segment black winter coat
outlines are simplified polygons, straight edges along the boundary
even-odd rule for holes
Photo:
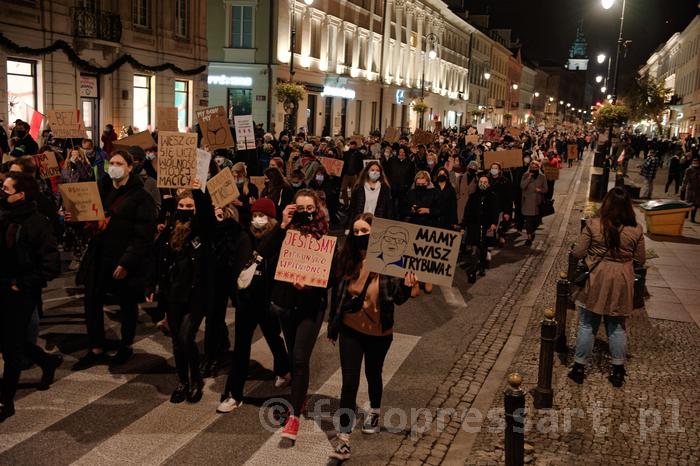
[[[401,160],[398,156],[394,156],[384,162],[383,166],[391,189],[392,197],[397,198],[408,192],[412,184],[413,184],[416,171],[414,163],[407,158]]]
[[[374,212],[374,216],[393,220],[394,216],[392,205],[392,199],[390,189],[386,186],[379,183],[380,189],[376,207]],[[364,186],[359,186],[352,192],[346,227],[347,229],[351,229],[353,220],[359,215],[364,213],[364,207],[366,200]]]
[[[420,191],[414,188],[409,191],[401,207],[401,219],[413,224],[436,227],[442,213],[441,199],[442,195],[438,189],[432,188],[428,188],[423,191]],[[429,214],[420,214],[416,211],[421,208],[429,208]]]
[[[17,202],[11,208],[0,212],[0,260],[3,264],[0,268],[0,292],[4,292],[13,284],[23,291],[39,291],[51,280],[60,274],[60,256],[52,229],[47,219],[37,211],[36,204],[32,202]]]
[[[470,196],[465,208],[463,223],[464,226],[479,226],[488,227],[498,224],[499,214],[499,202],[496,193],[490,189],[485,190],[477,189],[477,191]]]
[[[448,180],[445,184],[444,190],[440,188],[439,183],[435,184],[435,188],[440,194],[440,199],[439,203],[440,207],[440,214],[436,226],[446,229],[451,229],[458,223],[457,218],[457,197],[455,189]]]

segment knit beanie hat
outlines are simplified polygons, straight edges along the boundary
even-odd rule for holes
[[[270,218],[276,218],[276,209],[274,204],[271,199],[265,198],[260,198],[252,205],[251,213],[259,212],[264,214]]]

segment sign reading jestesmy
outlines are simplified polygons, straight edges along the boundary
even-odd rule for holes
[[[442,286],[452,286],[461,240],[461,233],[453,231],[389,220],[376,217],[373,221],[366,258],[366,265],[369,271],[396,277],[404,277],[406,273],[410,271],[414,272],[419,281],[431,283]]]
[[[310,286],[326,288],[327,286],[337,240],[337,237],[326,236],[316,239],[310,235],[303,235],[299,230],[287,230],[286,234],[280,253],[275,274],[275,280],[293,283],[298,282]]]

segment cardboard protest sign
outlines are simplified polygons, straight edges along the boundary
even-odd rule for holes
[[[467,144],[471,143],[475,145],[477,145],[479,144],[480,136],[476,134],[471,134],[473,135],[469,135],[465,136],[465,141]]]
[[[240,193],[238,189],[232,172],[229,168],[225,168],[220,172],[209,180],[207,184],[207,188],[211,196],[213,205],[216,207],[223,207],[229,204],[239,197]]]
[[[510,149],[512,150],[492,151],[484,152],[484,166],[489,167],[494,163],[500,163],[503,169],[510,168],[523,167],[522,149]]]
[[[544,132],[545,130],[545,126],[541,124],[537,126],[537,130],[540,132]]]
[[[218,106],[197,111],[196,114],[202,135],[202,143],[208,146],[210,150],[233,147],[234,143],[229,126],[227,115],[223,106]]]
[[[45,152],[40,154],[35,155],[34,158],[36,164],[39,171],[40,177],[43,179],[50,178],[56,176],[60,176],[61,171],[54,152],[50,151]]]
[[[86,137],[86,133],[84,125],[82,121],[80,121],[78,109],[72,109],[70,110],[48,110],[47,115],[48,123],[55,138],[63,139],[64,138],[82,138]]]
[[[407,272],[411,271],[415,273],[418,280],[443,286],[451,286],[456,268],[457,259],[461,241],[461,233],[453,231],[389,220],[375,217],[373,221],[366,258],[366,265],[369,271],[391,276],[403,278]]]
[[[323,288],[327,287],[333,257],[337,241],[337,237],[323,236],[317,240],[312,235],[302,235],[300,231],[288,229],[281,248],[275,274],[275,280],[293,283],[297,281],[309,286],[319,287]]]
[[[435,134],[431,132],[426,131],[419,128],[417,128],[414,133],[410,142],[414,145],[428,144],[432,143],[435,139]]]
[[[344,163],[344,161],[339,159],[335,159],[330,157],[318,157],[318,159],[326,170],[330,176],[334,176],[339,177],[341,176]]]
[[[506,133],[509,134],[515,138],[519,138],[522,132],[522,131],[520,128],[516,127],[510,127],[506,129]]]
[[[158,154],[157,161],[158,165],[157,176],[157,187],[162,188],[189,188],[196,175],[197,169],[197,137],[196,133],[184,133],[160,131],[158,135]]]
[[[373,159],[364,159],[363,162],[363,168],[365,167],[372,162],[376,162],[379,163],[381,162],[377,159],[371,158]]]
[[[544,173],[547,180],[558,180],[559,178],[559,174],[560,170],[558,167],[554,167],[549,165],[545,165],[543,171],[544,169]]]
[[[210,164],[212,156],[210,152],[205,151],[201,149],[196,149],[197,159],[196,177],[200,181],[201,187],[201,191],[205,192],[206,188],[209,169]]]
[[[567,147],[567,154],[568,158],[574,159],[577,158],[578,154],[578,148],[576,144],[568,144]]]
[[[484,131],[484,141],[493,142],[498,141],[500,137],[499,130],[495,128],[485,128]]]
[[[132,146],[136,146],[140,147],[145,150],[154,148],[156,145],[156,143],[149,131],[144,131],[115,141],[113,145],[115,149],[128,150],[128,148]]]
[[[255,149],[256,147],[252,115],[242,115],[238,116],[234,116],[234,123],[236,135],[236,146],[237,150],[242,150]]]
[[[63,202],[63,206],[66,211],[70,212],[72,221],[80,222],[85,221],[96,221],[105,219],[105,215],[98,188],[96,182],[79,182],[77,183],[66,183],[58,185]]]
[[[477,128],[471,127],[470,127],[467,132],[468,135],[474,135],[478,133]]]
[[[349,142],[353,142],[354,141],[357,145],[359,147],[363,145],[364,143],[364,136],[360,135],[352,135],[349,139],[348,143]]]
[[[384,138],[384,140],[392,144],[398,142],[400,138],[400,132],[398,128],[394,127],[389,127],[386,131]]]
[[[259,195],[261,194],[265,186],[265,177],[263,176],[251,176],[250,178],[250,182],[255,185],[258,189]]]
[[[156,107],[156,119],[157,127],[159,131],[172,131],[176,132],[179,131],[178,116],[178,111],[177,107]]]

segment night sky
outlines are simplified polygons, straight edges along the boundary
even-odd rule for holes
[[[598,53],[615,54],[622,1],[618,0],[610,10],[603,9],[599,0],[465,0],[468,11],[472,14],[490,13],[490,27],[495,28],[509,28],[513,30],[513,37],[521,39],[524,59],[536,61],[555,61],[564,65],[568,56],[568,50],[575,37],[577,23],[582,19],[584,32],[588,43],[589,68],[591,79],[597,74],[607,75],[607,62],[603,65],[598,65],[595,58]],[[623,35],[624,39],[633,41],[627,56],[620,64],[619,94],[624,93],[627,84],[653,51],[675,33],[683,30],[700,11],[697,0],[627,0]]]

